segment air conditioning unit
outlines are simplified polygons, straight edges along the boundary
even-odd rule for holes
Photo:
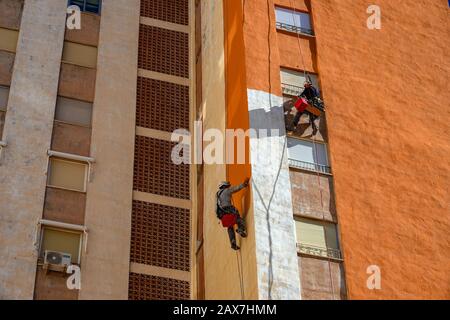
[[[65,272],[66,268],[71,264],[71,254],[64,253],[46,250],[45,252],[44,261],[44,269],[48,270],[61,272]]]

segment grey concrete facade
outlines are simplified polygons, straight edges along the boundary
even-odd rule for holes
[[[37,257],[37,249],[35,245],[37,238],[38,222],[42,215],[47,175],[47,152],[50,147],[65,27],[66,2],[58,0],[26,0],[18,43],[3,136],[8,145],[4,151],[0,171],[0,286],[0,299],[33,299]]]
[[[283,299],[301,299],[301,294],[299,278],[299,272],[297,256],[288,161],[286,145],[286,135],[284,127],[283,98],[265,92],[247,89],[250,120],[250,128],[258,130],[262,129],[277,130],[265,136],[259,132],[257,136],[250,139],[250,149],[252,160],[252,180],[253,200],[256,240],[256,252],[259,299]]]
[[[95,158],[92,180],[88,187],[85,219],[89,234],[87,249],[83,256],[82,265],[82,288],[79,299],[128,299],[128,286],[130,250],[132,197],[133,183],[133,168],[135,129],[136,87],[140,5],[140,0],[104,0],[102,4],[102,13],[98,54],[96,93],[93,109],[93,124],[91,148],[91,156]]]

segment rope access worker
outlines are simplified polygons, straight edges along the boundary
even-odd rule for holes
[[[232,250],[233,249],[236,250],[240,249],[236,242],[236,237],[234,227],[236,224],[238,227],[236,231],[241,237],[246,238],[247,234],[245,223],[239,212],[232,202],[232,198],[233,194],[238,192],[245,188],[249,186],[249,179],[247,178],[241,185],[235,186],[231,186],[231,182],[222,182],[219,186],[219,190],[216,195],[217,203],[216,213],[219,220],[221,220],[223,227],[227,228]]]
[[[294,132],[295,131],[301,118],[302,114],[307,114],[309,117],[310,123],[313,129],[313,136],[317,133],[318,129],[314,121],[319,117],[307,110],[308,106],[312,106],[318,109],[322,112],[324,111],[324,106],[319,94],[318,90],[314,87],[310,81],[306,81],[304,84],[304,88],[303,92],[299,95],[297,100],[294,105],[297,110],[297,113],[294,118],[291,128]]]

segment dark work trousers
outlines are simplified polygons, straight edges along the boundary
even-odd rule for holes
[[[294,118],[293,122],[293,126],[296,127],[297,127],[302,115],[306,113],[309,117],[310,123],[313,128],[314,133],[315,132],[317,131],[317,127],[315,123],[315,121],[318,117],[311,113],[305,110],[304,112],[297,112],[297,113]]]
[[[223,208],[224,212],[224,214],[229,213],[236,215],[236,219],[238,227],[238,232],[241,233],[243,232],[246,233],[246,229],[245,222],[240,215],[238,210],[233,206],[234,207],[229,207]],[[228,233],[231,245],[236,244],[236,237],[235,233],[234,226],[232,226],[228,228]]]

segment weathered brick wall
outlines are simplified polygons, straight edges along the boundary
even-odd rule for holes
[[[140,24],[138,59],[138,67],[147,73],[137,77],[136,126],[164,135],[172,133],[174,130],[182,128],[189,130],[190,124],[190,88],[186,85],[170,82],[171,77],[190,79],[189,33],[167,29],[167,24],[176,24],[178,29],[189,25],[189,0],[142,0],[141,5],[141,17],[148,18],[144,21],[157,24],[155,25]],[[186,272],[190,272],[190,210],[176,207],[175,203],[171,206],[141,201],[134,201],[132,213],[131,248],[130,263],[146,266]],[[158,138],[136,134],[134,160],[134,177],[133,190],[151,196],[168,197],[165,199],[190,200],[190,165],[175,165],[171,159],[172,148],[177,144]],[[129,300],[187,299],[190,297],[190,283],[176,279],[132,272],[129,278]],[[156,76],[147,75],[156,72]]]

